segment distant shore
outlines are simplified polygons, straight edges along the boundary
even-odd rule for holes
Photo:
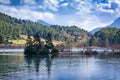
[[[95,54],[95,52],[99,53],[104,52],[111,52],[109,53],[114,52],[119,52],[120,54],[120,50],[118,47],[117,49],[104,47],[92,46],[87,46],[89,47],[85,47],[81,48],[83,47],[79,48],[65,49],[61,51],[60,49],[59,52],[59,53],[63,54],[61,53],[83,53],[90,52],[88,53],[94,52]],[[1,51],[0,52],[9,52],[9,50],[7,51],[6,49],[10,49],[10,52],[12,48],[14,51],[14,48],[16,52],[18,49],[18,52],[20,48],[21,49],[23,50],[20,50],[20,52],[23,52],[25,47],[25,45],[23,44],[0,44],[0,49]]]
[[[120,53],[120,49],[116,49],[106,48],[94,48],[90,49],[84,48],[73,48],[71,49],[64,49],[63,51],[59,51],[59,54],[67,54],[71,53],[72,55],[72,53],[77,54],[92,54],[105,53]],[[5,52],[24,52],[24,49],[25,45],[6,45],[8,46],[5,45],[1,47],[0,48],[0,53]],[[1,45],[0,44],[0,46],[1,46]]]
[[[15,48],[20,49],[25,47],[25,45],[23,44],[0,44],[0,48],[3,49],[17,49]]]

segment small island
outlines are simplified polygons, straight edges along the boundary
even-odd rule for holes
[[[33,36],[33,40],[30,35],[28,35],[28,39],[27,37],[24,53],[27,54],[35,54],[48,55],[48,54],[57,55],[58,51],[54,46],[52,42],[52,35],[49,33],[47,33],[47,35],[45,39],[45,43],[41,41],[41,39],[39,33],[37,33]]]

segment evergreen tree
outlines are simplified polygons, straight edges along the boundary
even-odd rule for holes
[[[5,41],[3,36],[0,35],[0,44],[4,43],[4,41]]]
[[[26,46],[30,46],[33,45],[33,42],[31,37],[30,36],[29,34],[26,41]]]
[[[52,42],[52,36],[49,32],[46,37],[46,43],[45,47],[48,49],[53,49],[54,47],[53,43]]]
[[[36,33],[34,37],[34,46],[35,46],[39,49],[43,48],[42,47],[41,40],[39,33]]]

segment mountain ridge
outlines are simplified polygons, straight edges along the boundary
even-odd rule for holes
[[[94,29],[89,32],[92,34],[93,34],[103,28],[110,27],[120,28],[120,17],[118,17],[118,18],[114,20],[111,24],[104,27],[99,27]]]
[[[37,20],[37,23],[41,24],[45,26],[50,26],[50,24],[42,20]]]

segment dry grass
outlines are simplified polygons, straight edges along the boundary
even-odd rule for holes
[[[53,43],[56,47],[56,45],[63,44],[63,42],[61,41],[53,41]]]
[[[9,40],[9,42],[12,42],[14,44],[25,44],[26,42],[26,40]]]
[[[28,36],[24,35],[19,36],[22,38],[18,40],[9,40],[9,42],[12,42],[14,44],[26,44],[26,41],[27,37]],[[56,47],[56,45],[64,43],[61,41],[57,41],[53,40],[53,43]],[[41,41],[45,43],[45,39],[42,39],[41,37]],[[32,36],[32,38],[33,38],[33,37]]]

